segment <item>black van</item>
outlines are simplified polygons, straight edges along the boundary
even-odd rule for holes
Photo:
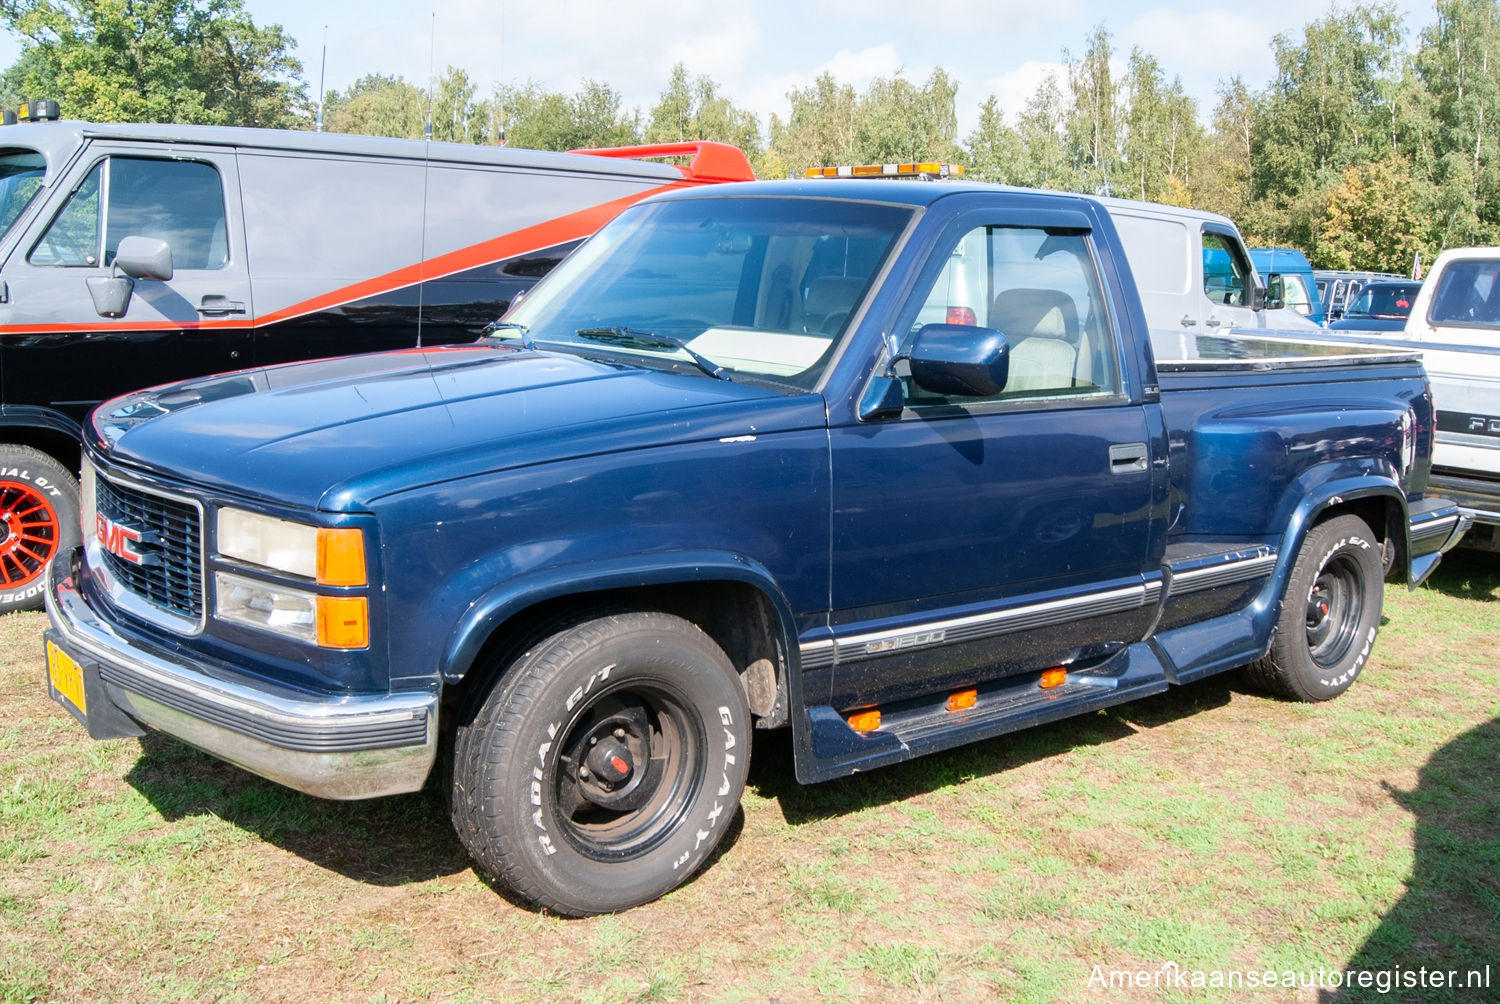
[[[663,189],[754,177],[742,152],[730,145],[702,143],[556,153],[329,134],[201,126],[96,124],[56,120],[23,122],[0,129],[0,610],[40,607],[47,563],[78,540],[77,442],[81,420],[94,405],[129,390],[209,373],[311,358],[472,340],[561,257],[626,206]],[[633,158],[690,155],[686,167]]]

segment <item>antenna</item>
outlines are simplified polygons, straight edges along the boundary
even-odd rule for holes
[[[429,64],[429,84],[427,96],[427,111],[425,127],[425,140],[431,142],[433,138],[432,107],[433,101],[433,92],[435,77],[435,36],[436,14],[434,10],[431,17]]]
[[[324,121],[324,86],[326,74],[326,61],[328,26],[325,24],[325,31],[320,68],[319,92],[315,131],[322,132]]]

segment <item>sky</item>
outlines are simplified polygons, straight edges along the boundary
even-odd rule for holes
[[[1081,57],[1093,26],[1105,24],[1121,66],[1134,45],[1156,56],[1169,77],[1179,75],[1206,122],[1213,110],[1217,83],[1239,73],[1253,92],[1265,88],[1275,69],[1270,42],[1278,32],[1300,37],[1303,24],[1329,12],[1322,3],[1270,0],[1236,5],[1208,0],[1171,7],[1144,0],[804,0],[748,0],[739,4],[715,0],[414,0],[247,0],[246,7],[257,24],[279,23],[296,42],[310,93],[316,99],[321,75],[327,89],[342,89],[368,72],[401,76],[419,85],[450,64],[465,70],[487,95],[495,84],[524,85],[527,81],[571,94],[588,78],[607,84],[621,94],[624,106],[649,114],[677,61],[693,76],[708,75],[736,105],[757,113],[764,131],[770,114],[788,116],[787,92],[808,85],[823,71],[861,91],[873,78],[897,74],[920,84],[939,66],[957,81],[960,140],[974,127],[985,98],[994,95],[1011,122],[1047,71],[1063,67],[1064,49]],[[1433,18],[1431,2],[1397,1],[1411,43]],[[14,61],[20,42],[0,31],[0,66]]]

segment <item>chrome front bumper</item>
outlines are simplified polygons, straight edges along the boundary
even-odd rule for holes
[[[89,716],[109,711],[93,708],[98,694],[133,720],[170,735],[254,773],[308,794],[333,799],[358,799],[419,790],[437,755],[438,694],[415,692],[324,699],[287,692],[275,693],[217,678],[182,654],[148,649],[125,639],[91,609],[78,589],[68,556],[60,556],[49,572],[46,606],[56,644],[98,679],[90,688]]]

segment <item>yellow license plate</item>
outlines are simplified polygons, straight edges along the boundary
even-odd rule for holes
[[[47,640],[46,645],[49,679],[52,686],[81,712],[87,714],[86,702],[82,667],[73,659],[52,642]]]

